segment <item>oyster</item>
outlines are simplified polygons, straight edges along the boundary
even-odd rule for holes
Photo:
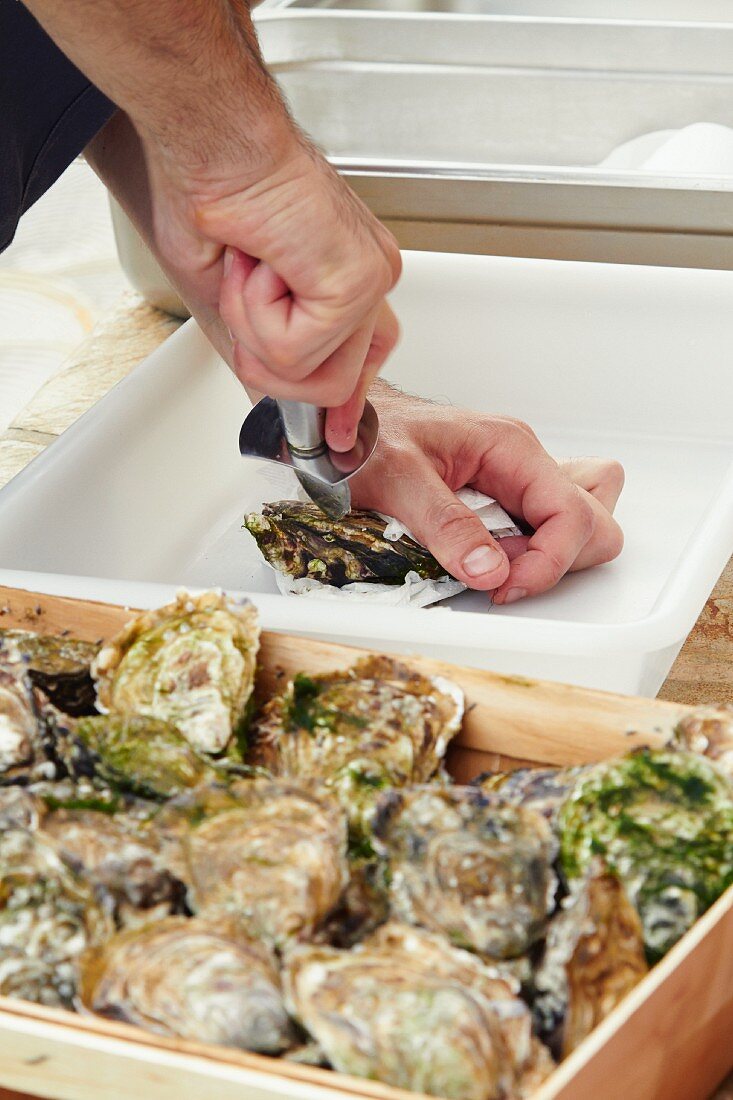
[[[459,732],[463,714],[463,695],[455,685],[440,679],[431,681],[388,657],[375,656],[358,660],[351,669],[311,676],[297,675],[282,694],[267,703],[253,736],[253,759],[272,773],[299,781],[313,780],[321,782],[338,797],[348,814],[353,835],[363,840],[368,837],[381,789],[428,781],[437,772],[450,740]]]
[[[349,865],[349,880],[336,907],[325,922],[319,940],[338,947],[350,947],[364,939],[389,918],[388,870],[385,862],[377,859],[351,859]]]
[[[183,885],[164,865],[154,832],[121,814],[113,816],[102,812],[60,809],[47,814],[43,821],[40,835],[70,868],[86,880],[109,900],[109,906],[120,924],[128,925],[181,910],[185,893]]]
[[[546,820],[540,814],[520,806],[497,804],[475,787],[434,788],[418,787],[386,794],[381,801],[375,832],[377,849],[389,860],[391,908],[399,919],[446,934],[454,944],[494,958],[512,958],[523,954],[540,938],[554,903],[557,880],[552,868],[558,845]]]
[[[487,794],[495,793],[501,801],[523,806],[541,813],[553,824],[562,803],[581,775],[588,769],[584,766],[561,768],[539,768],[525,767],[508,772],[486,773],[476,778],[472,784],[478,786]]]
[[[182,874],[188,885],[190,908],[203,915],[236,914],[251,934],[280,949],[290,940],[310,936],[338,901],[347,880],[345,818],[337,803],[281,783],[255,779],[235,781],[230,788],[208,788],[169,802],[155,820],[154,826],[180,847]]]
[[[27,781],[44,774],[44,767],[49,764],[45,750],[45,728],[42,710],[21,664],[5,661],[0,667],[0,783],[21,780]]]
[[[606,872],[602,865],[595,864],[588,875],[564,901],[562,909],[550,924],[543,961],[535,973],[533,1011],[540,1035],[545,1036],[558,1057],[566,1057],[595,1028],[648,972],[640,917],[631,903],[619,878]]]
[[[214,922],[199,918],[170,917],[144,927],[118,934],[102,947],[89,952],[84,958],[81,991],[81,1003],[90,1011],[141,1026],[150,1031],[271,1054],[280,1053],[295,1043],[294,1029],[283,1004],[277,971],[264,948],[244,935],[234,922]]]
[[[610,872],[618,874],[641,917],[649,960],[660,958],[733,881],[733,785],[715,765],[703,757],[686,751],[643,750],[593,766],[579,781],[559,811],[562,868],[571,883],[585,875],[595,854],[603,858]]]
[[[733,781],[733,706],[727,705],[719,707],[699,707],[682,719],[675,729],[673,743],[674,747],[686,749],[707,756]]]
[[[119,714],[80,718],[75,727],[76,742],[72,749],[72,771],[91,771],[113,787],[148,799],[164,800],[216,777],[216,772],[192,747],[176,727],[158,718]]]
[[[96,713],[95,689],[90,670],[90,666],[98,651],[100,645],[65,636],[43,635],[17,630],[0,632],[0,641],[13,646],[27,668],[29,678],[33,685],[41,689],[53,705],[66,714],[75,716]]]
[[[280,572],[295,578],[310,577],[339,588],[351,582],[377,582],[396,585],[403,584],[408,573],[413,572],[426,579],[437,579],[446,575],[446,571],[427,550],[405,535],[392,542],[384,537],[387,521],[374,512],[354,510],[340,521],[327,518],[316,505],[292,501],[281,501],[264,505],[262,512],[245,515],[244,525],[255,539],[261,552],[270,565]]]
[[[115,930],[111,920],[97,902],[92,890],[60,860],[56,853],[35,834],[24,830],[12,829],[0,834],[0,992],[50,1004],[71,1005],[76,991],[78,958],[88,945],[101,942]]]
[[[454,1100],[488,1100],[525,1095],[550,1071],[552,1064],[546,1049],[532,1036],[530,1012],[516,994],[516,987],[471,955],[449,945],[443,937],[393,922],[382,927],[364,943],[348,951],[313,945],[298,946],[287,956],[284,975],[287,1005],[323,1050],[332,1066],[341,1072],[378,1080],[397,1087]]]
[[[17,829],[36,830],[45,811],[45,806],[42,801],[25,788],[14,786],[0,788],[0,833],[10,829]]]
[[[174,604],[139,615],[101,650],[92,667],[101,707],[120,715],[153,717],[173,724],[196,750],[214,754],[223,753],[242,729],[253,688],[259,633],[256,611],[250,604],[234,605],[215,593],[210,592],[192,598],[182,592]]]

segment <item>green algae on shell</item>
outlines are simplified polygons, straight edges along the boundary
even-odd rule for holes
[[[4,644],[15,647],[32,683],[42,691],[54,706],[64,713],[73,716],[96,713],[96,701],[94,684],[91,674],[91,665],[99,650],[99,644],[63,635],[45,635],[19,630],[0,631],[0,646]]]

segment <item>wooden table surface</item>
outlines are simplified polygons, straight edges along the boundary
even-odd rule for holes
[[[47,383],[0,438],[0,488],[50,444],[83,413],[157,347],[182,323],[149,306],[136,294],[129,291],[103,319],[58,374]],[[664,699],[693,704],[733,701],[733,561],[733,557],[728,563],[659,694]],[[733,1074],[716,1094],[714,1100],[733,1100]],[[0,1100],[14,1100],[18,1095],[0,1089]]]

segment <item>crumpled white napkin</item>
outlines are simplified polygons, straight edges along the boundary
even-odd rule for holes
[[[367,582],[354,582],[339,588],[321,582],[314,578],[293,578],[276,571],[276,581],[280,592],[285,595],[368,602],[390,606],[426,607],[454,596],[465,590],[465,585],[449,576],[435,580],[422,579],[416,572],[409,573],[401,586]],[[521,534],[510,517],[496,501],[475,490],[464,488],[456,494],[471,510],[475,511],[486,527],[497,538]],[[408,529],[396,519],[385,516],[385,537],[395,542],[404,534],[414,539]]]
[[[706,176],[733,176],[733,129],[719,124],[701,122],[676,130],[657,131],[637,137],[615,148],[597,167],[621,170],[637,170],[659,174]]]

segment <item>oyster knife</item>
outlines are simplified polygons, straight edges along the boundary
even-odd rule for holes
[[[331,519],[340,519],[350,511],[351,501],[348,479],[366,464],[377,443],[379,428],[377,415],[371,404],[367,401],[358,430],[356,446],[350,452],[337,454],[330,451],[325,441],[325,409],[293,401],[276,401],[266,396],[253,408],[242,425],[239,440],[240,453],[244,456],[267,460],[292,467],[308,497]]]

